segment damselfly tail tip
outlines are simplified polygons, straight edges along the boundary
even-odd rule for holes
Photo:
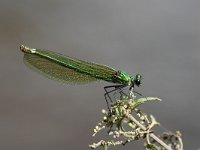
[[[34,49],[28,47],[24,45],[21,45],[20,48],[21,51],[27,53],[33,53]]]

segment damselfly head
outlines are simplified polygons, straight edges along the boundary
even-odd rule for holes
[[[140,74],[136,74],[136,75],[133,80],[133,83],[131,83],[139,87],[141,84],[142,76]]]

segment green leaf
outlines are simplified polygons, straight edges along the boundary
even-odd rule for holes
[[[147,144],[146,148],[150,150],[160,150],[160,148],[153,144]]]
[[[162,100],[156,97],[147,97],[145,98],[141,98],[133,100],[133,104],[134,108],[138,107],[139,106],[145,102],[150,101],[160,101]]]

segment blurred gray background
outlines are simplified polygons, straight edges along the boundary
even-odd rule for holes
[[[106,107],[103,95],[104,94],[103,87],[111,84],[104,82],[94,83],[86,85],[77,86],[65,85],[47,79],[33,72],[23,64],[23,54],[19,49],[20,44],[24,44],[31,47],[48,49],[74,57],[85,60],[109,65],[118,69],[122,69],[131,74],[141,73],[144,78],[142,86],[136,90],[146,96],[155,96],[160,97],[164,101],[147,103],[141,109],[148,113],[153,114],[162,125],[169,130],[173,131],[180,130],[183,135],[184,145],[185,149],[195,150],[200,147],[200,121],[199,117],[200,111],[199,89],[200,65],[200,1],[196,0],[169,0],[165,1],[153,0],[65,0],[33,0],[20,0],[16,1],[6,0],[0,0],[0,39],[1,43],[0,48],[0,68],[1,68],[0,79],[0,150],[56,150],[77,149],[89,149],[87,145],[102,138],[100,137],[92,138],[92,129],[101,118],[101,109]],[[122,146],[111,148],[116,150],[123,149],[143,149],[142,143],[134,142],[124,147]]]

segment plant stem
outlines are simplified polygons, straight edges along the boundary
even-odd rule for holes
[[[146,131],[147,131],[147,128],[141,124],[130,114],[125,110],[127,109],[123,109],[124,115],[132,121],[143,130]],[[159,143],[161,145],[167,150],[172,150],[172,148],[165,143],[154,134],[152,133],[150,133],[149,136]]]

